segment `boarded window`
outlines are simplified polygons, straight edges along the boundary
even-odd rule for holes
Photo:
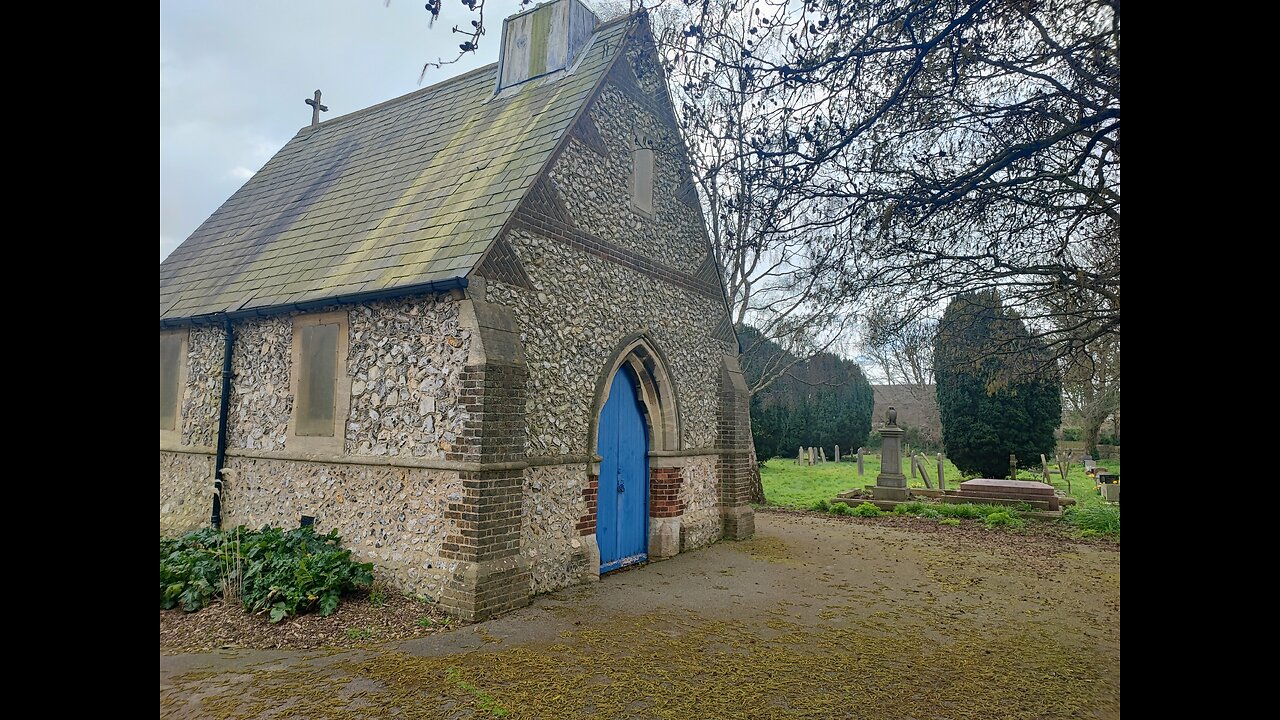
[[[648,148],[636,148],[633,153],[632,192],[632,199],[633,207],[638,211],[647,215],[653,215],[654,156],[653,150]]]
[[[160,339],[160,430],[177,430],[179,409],[181,366],[185,359],[182,352],[182,336],[178,334],[161,334]]]
[[[335,430],[335,396],[339,324],[306,325],[296,328],[300,335],[300,358],[297,406],[297,435],[333,437]]]

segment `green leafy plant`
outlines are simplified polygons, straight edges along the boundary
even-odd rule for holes
[[[354,627],[348,627],[345,632],[346,636],[349,640],[365,640],[372,637],[372,631],[366,628]]]
[[[893,512],[900,515],[912,515],[927,518],[936,518],[941,517],[941,514],[934,504],[916,501],[897,504]]]
[[[1120,536],[1120,506],[1097,502],[1073,505],[1064,512],[1063,519],[1070,524],[1075,525],[1083,536],[1102,536],[1109,535]]]
[[[831,508],[831,503],[825,499],[819,499],[811,504],[808,509],[819,512],[829,512]]]
[[[428,629],[432,628],[435,624],[434,620],[430,617],[422,617],[416,622],[417,626]]]
[[[1024,521],[1014,516],[1010,511],[1000,510],[989,514],[984,519],[984,523],[989,527],[1002,527],[1015,528],[1024,526]]]
[[[951,517],[941,517],[938,521],[940,525],[957,526],[961,524],[961,520],[959,518]]]
[[[833,503],[830,508],[830,513],[839,516],[851,516],[855,514],[853,509],[848,504],[842,503]]]
[[[278,622],[286,616],[318,610],[326,616],[335,610],[342,595],[372,584],[372,564],[352,561],[350,550],[342,549],[340,536],[335,532],[318,536],[311,526],[288,531],[268,526],[256,532],[242,527],[226,533],[205,528],[171,540],[160,539],[160,576],[161,608],[180,606],[188,612],[200,609],[225,591],[227,573],[236,573],[240,603],[250,612],[268,612],[272,622]]]
[[[878,517],[884,514],[877,506],[869,502],[863,502],[851,511],[852,515],[860,517]]]
[[[1003,509],[999,506],[984,504],[973,504],[961,503],[959,504],[942,504],[936,509],[941,516],[962,519],[981,519],[992,512]]]
[[[160,606],[166,609],[180,606],[186,611],[191,612],[206,606],[221,590],[226,563],[223,557],[227,544],[222,533],[211,529],[202,529],[187,534],[177,539],[160,539]]]
[[[380,607],[384,606],[387,600],[387,595],[386,590],[382,587],[374,584],[369,591],[369,602],[372,607]]]

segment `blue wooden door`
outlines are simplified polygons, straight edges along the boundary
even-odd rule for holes
[[[602,458],[598,485],[597,536],[601,558],[601,574],[647,559],[648,481],[647,451],[648,447],[647,429],[642,415],[635,373],[625,365],[613,378],[609,395],[601,412],[598,431],[598,451]]]

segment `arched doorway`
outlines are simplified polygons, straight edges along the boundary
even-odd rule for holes
[[[649,470],[648,465],[649,433],[642,404],[640,380],[629,364],[623,364],[612,377],[607,398],[600,411],[597,433],[597,452],[601,457],[598,486],[596,539],[599,547],[601,574],[646,560],[648,549]]]

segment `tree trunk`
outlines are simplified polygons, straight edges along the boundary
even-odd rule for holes
[[[1084,425],[1083,432],[1084,438],[1086,445],[1085,451],[1088,457],[1092,457],[1096,454],[1099,441],[1101,427],[1105,419],[1105,416],[1087,416],[1083,418]]]
[[[755,449],[753,444],[750,450],[749,458],[751,477],[751,489],[750,502],[754,504],[764,504],[766,500],[763,489],[760,468]]]

